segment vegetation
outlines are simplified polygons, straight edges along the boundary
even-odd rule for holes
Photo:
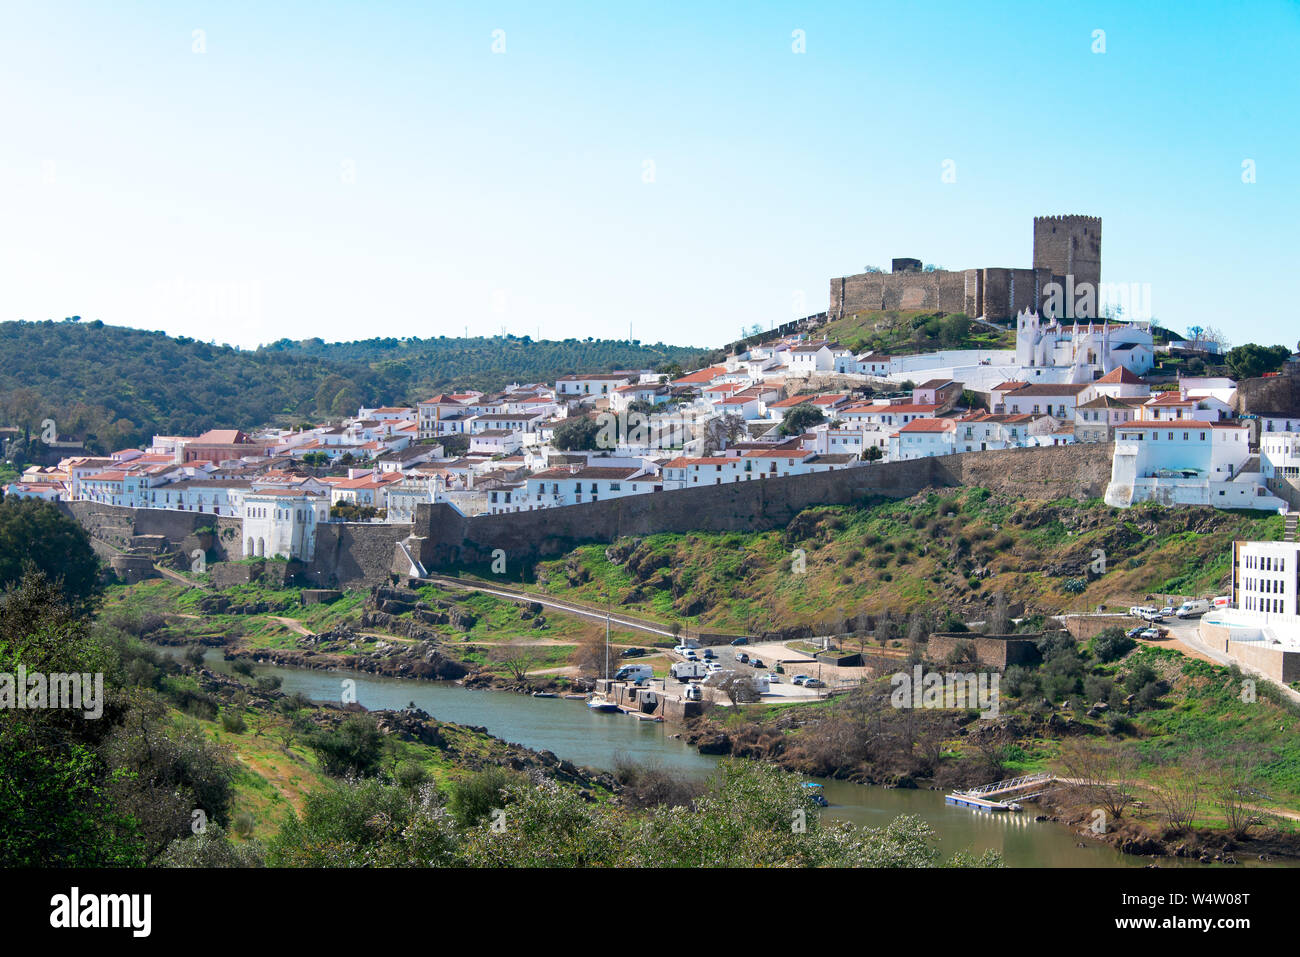
[[[1237,380],[1258,377],[1278,371],[1291,354],[1291,350],[1287,346],[1279,345],[1266,347],[1251,343],[1230,349],[1224,358],[1230,374]]]
[[[948,314],[915,310],[884,310],[856,314],[832,321],[817,330],[817,334],[843,343],[856,352],[871,350],[885,354],[922,353],[953,349],[1014,349],[1014,336],[1011,330],[996,330],[973,321],[962,313]]]
[[[53,419],[60,439],[79,439],[101,453],[147,441],[153,433],[196,434],[212,428],[251,427],[275,421],[294,426],[306,418],[352,415],[360,405],[410,404],[452,387],[494,390],[516,381],[554,381],[559,375],[622,368],[651,368],[672,361],[694,368],[702,351],[659,344],[596,339],[533,342],[529,337],[379,338],[348,343],[282,340],[251,351],[86,321],[0,322],[0,422],[36,432],[44,420]]]
[[[793,407],[787,411],[780,426],[780,430],[783,435],[800,435],[810,427],[825,421],[825,416],[821,409],[810,403],[804,403]]]
[[[1120,511],[1095,501],[1027,502],[980,488],[922,493],[904,501],[872,500],[857,506],[810,507],[781,529],[764,532],[664,534],[622,540],[613,546],[583,546],[533,567],[524,585],[597,604],[607,594],[627,610],[658,620],[749,633],[809,625],[817,634],[865,634],[857,619],[871,620],[886,610],[954,609],[968,619],[984,619],[999,591],[1034,611],[1093,610],[1100,604],[1124,609],[1152,594],[1217,595],[1227,584],[1231,543],[1234,539],[1278,539],[1282,531],[1281,517],[1194,507],[1168,508],[1151,503]],[[1097,571],[1095,550],[1106,554],[1105,572]]]
[[[91,547],[88,534],[79,524],[63,515],[55,505],[34,499],[21,499],[0,493],[0,590],[16,586],[25,572],[38,571],[61,588],[64,602],[84,607],[98,595],[98,561]]]

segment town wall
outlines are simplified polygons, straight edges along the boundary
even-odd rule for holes
[[[508,565],[561,555],[581,543],[616,541],[619,537],[663,533],[760,531],[783,527],[803,509],[820,505],[851,505],[874,497],[905,498],[930,487],[980,486],[1039,501],[1066,498],[1084,500],[1101,496],[1110,478],[1111,445],[1090,445],[987,451],[872,465],[813,474],[685,489],[526,512],[466,517],[445,504],[418,506],[415,528],[421,539],[419,559],[428,568],[451,569],[490,562],[494,549],[504,550]]]
[[[415,524],[330,523],[319,526],[313,559],[302,569],[301,580],[314,587],[353,587],[387,581],[393,573],[396,543],[414,535],[411,552],[430,570],[454,570],[491,561],[493,549],[504,549],[509,572],[519,570],[516,564],[559,555],[579,544],[616,541],[619,537],[663,533],[758,531],[782,528],[801,511],[812,506],[859,504],[878,497],[905,498],[931,487],[981,486],[1028,499],[1091,498],[1101,496],[1110,478],[1111,447],[1108,443],[980,452],[871,465],[805,475],[693,488],[527,512],[467,517],[445,503],[418,506]],[[209,561],[242,559],[239,519],[159,509],[133,509],[88,502],[69,502],[59,506],[89,530],[93,538],[126,551],[135,535],[160,535],[180,551],[180,561],[204,544],[194,529],[216,524],[217,535],[210,539]]]

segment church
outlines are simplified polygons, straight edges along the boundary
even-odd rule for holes
[[[1054,381],[1089,382],[1122,367],[1139,376],[1145,375],[1154,366],[1154,348],[1153,337],[1147,324],[1117,322],[1108,320],[1062,323],[1055,320],[1044,320],[1036,313],[1024,310],[1016,317],[1016,365],[1022,369],[1022,378],[1029,379],[1036,374],[1029,370],[1055,369]]]

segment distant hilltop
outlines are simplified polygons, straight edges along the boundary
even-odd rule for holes
[[[1007,320],[1026,310],[1040,314],[1047,311],[1048,286],[1054,283],[1064,287],[1069,276],[1075,288],[1085,283],[1100,286],[1101,238],[1101,218],[1081,215],[1039,216],[1033,220],[1033,266],[1029,268],[982,267],[955,271],[940,269],[925,271],[918,259],[897,258],[892,261],[890,273],[872,272],[831,279],[828,314],[834,319],[861,312],[895,309],[911,309],[958,313],[994,320]]]

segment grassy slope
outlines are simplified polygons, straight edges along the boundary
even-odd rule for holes
[[[962,341],[943,346],[937,338],[927,336],[914,327],[914,322],[923,316],[930,317],[938,314],[922,310],[889,310],[859,313],[834,320],[817,330],[817,334],[850,346],[861,342],[865,347],[888,354],[906,354],[930,352],[945,348],[954,349],[1015,349],[1014,335],[1008,329],[1000,334],[973,322],[969,333]]]
[[[593,602],[606,590],[627,609],[653,618],[727,630],[762,629],[823,621],[840,613],[908,612],[920,603],[980,612],[996,591],[1037,611],[1091,610],[1100,604],[1126,607],[1151,593],[1218,593],[1227,583],[1230,542],[1235,538],[1279,539],[1282,519],[1213,510],[1144,506],[1120,512],[1099,502],[1020,503],[974,488],[860,507],[828,507],[805,510],[782,532],[649,535],[634,551],[628,542],[615,551],[599,545],[580,547],[566,557],[538,564],[538,585],[555,594]],[[607,558],[607,551],[642,559],[637,574]],[[1106,552],[1107,574],[1089,575],[1095,548]],[[1064,590],[1070,578],[1091,578],[1081,595]],[[806,573],[792,573],[795,548],[805,551]]]

